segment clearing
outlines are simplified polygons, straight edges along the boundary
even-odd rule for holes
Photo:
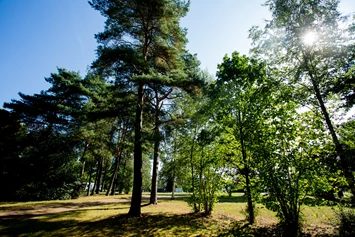
[[[181,193],[177,194],[175,200],[170,200],[169,194],[159,194],[159,204],[144,206],[149,200],[149,193],[143,193],[142,218],[130,218],[126,216],[130,205],[130,195],[105,196],[101,195],[80,198],[73,200],[67,200],[32,202],[0,203],[0,236],[165,236],[274,236],[278,236],[280,231],[276,225],[278,221],[274,213],[268,210],[261,204],[257,204],[257,224],[250,226],[245,225],[245,214],[246,203],[244,197],[240,194],[235,194],[231,197],[223,196],[216,205],[212,216],[208,217],[191,213],[192,209],[186,201],[187,194]],[[333,207],[323,206],[305,206],[302,211],[305,222],[303,230],[306,236],[333,236],[335,232],[335,216]]]

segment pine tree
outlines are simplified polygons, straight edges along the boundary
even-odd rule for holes
[[[182,56],[187,53],[184,49],[186,42],[186,31],[179,26],[179,19],[185,15],[188,9],[189,2],[174,0],[149,0],[145,1],[135,0],[118,1],[110,0],[94,0],[89,3],[93,8],[99,11],[103,16],[107,18],[104,32],[102,32],[96,35],[99,44],[98,51],[98,58],[93,64],[93,68],[103,75],[115,79],[115,84],[120,85],[122,90],[130,91],[136,94],[135,130],[134,149],[134,182],[131,206],[129,213],[132,216],[140,216],[141,212],[142,172],[142,128],[143,108],[145,101],[149,99],[146,94],[148,88],[159,85],[162,87],[175,85],[184,86],[192,83],[183,70],[184,68],[184,61]]]

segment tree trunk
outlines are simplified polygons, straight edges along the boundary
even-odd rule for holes
[[[316,97],[327,125],[329,131],[331,135],[333,142],[335,146],[337,156],[340,160],[341,166],[350,189],[352,194],[353,194],[353,202],[355,202],[355,180],[351,170],[349,170],[349,165],[343,151],[342,145],[340,143],[338,138],[326,107],[319,89],[318,81],[316,80],[317,76],[312,73],[312,70],[309,64],[309,60],[307,56],[306,59],[306,64],[308,71]]]
[[[80,178],[81,180],[83,178],[85,170],[85,165],[86,161],[84,159],[82,162],[82,166]]]
[[[98,168],[97,181],[95,193],[98,194],[99,194],[100,190],[100,186],[102,177],[103,163],[103,158],[100,158],[99,162],[98,163]]]
[[[171,200],[174,200],[175,198],[175,175],[173,170],[172,184],[172,195]]]
[[[242,155],[244,166],[244,170],[246,181],[246,188],[247,204],[248,220],[250,224],[254,224],[255,217],[253,204],[252,199],[250,184],[249,169],[247,158],[246,150],[245,148],[243,130],[242,125],[240,125],[239,129],[240,135],[240,142],[242,151]],[[241,124],[241,116],[240,111],[239,114],[239,124]]]
[[[89,179],[88,189],[87,192],[87,196],[91,195],[90,194],[91,181],[93,169],[93,165],[91,164],[90,172]]]
[[[199,189],[200,197],[202,200],[202,204],[203,202],[204,207],[206,207],[205,204],[205,200],[206,200],[205,196],[206,192],[205,187],[203,183],[202,177],[203,175],[203,158],[204,154],[203,153],[204,151],[204,147],[202,147],[200,159],[199,176]],[[198,209],[201,210],[201,204],[200,206],[201,200],[198,205]],[[204,209],[206,214],[206,209]]]
[[[109,194],[113,196],[115,193],[117,182],[117,176],[119,169],[122,157],[122,152],[123,146],[121,146],[118,150],[118,155],[116,156],[114,173],[113,174],[110,184],[109,188],[107,191],[106,196],[110,195]],[[127,128],[127,126],[123,125],[122,133],[121,137],[121,141],[123,142],[125,141],[125,137]],[[110,194],[110,190],[112,190],[111,192]]]
[[[119,155],[118,166],[117,171],[115,177],[112,188],[110,196],[111,194],[112,196],[116,194],[115,193],[118,181],[118,173],[120,170],[121,163],[122,159],[122,153],[121,151]],[[123,166],[124,170],[126,167],[126,163],[124,163],[124,168]]]
[[[172,160],[173,164],[172,171],[172,195],[171,200],[174,200],[175,198],[175,168],[176,170],[175,162],[176,146],[176,137],[174,132],[174,142],[173,153]]]
[[[141,210],[142,188],[142,134],[142,123],[143,105],[144,101],[143,90],[143,84],[138,84],[138,94],[136,112],[135,124],[134,157],[134,171],[133,188],[131,204],[130,209],[128,215],[130,216],[139,217],[141,214]]]
[[[91,196],[92,194],[93,196],[96,189],[98,174],[98,169],[97,167],[96,174],[96,175],[93,188],[91,192]]]
[[[192,180],[192,194],[193,202],[194,212],[196,213],[200,210],[198,209],[197,209],[195,194],[195,184],[194,169],[193,160],[193,156],[195,141],[195,137],[192,139],[194,139],[191,146],[190,155],[191,170]],[[194,136],[196,133],[197,127],[196,129],[195,127],[195,131]]]
[[[108,190],[107,188],[106,196],[110,195],[108,194],[113,195],[114,195],[115,191],[115,187],[114,187],[117,180],[117,174],[119,169],[121,158],[121,152],[120,150],[118,157],[116,157],[115,166],[115,167],[111,181]],[[110,193],[110,192],[111,190],[111,194]]]
[[[102,185],[100,191],[101,193],[103,191],[105,187],[105,183],[107,172],[109,162],[107,159],[104,171],[104,173],[102,181]]]
[[[88,144],[86,140],[85,142],[85,146],[82,157],[81,158],[82,162],[82,166],[80,179],[82,179],[85,171],[85,162],[86,164],[85,157],[88,146]]]
[[[160,125],[159,114],[160,106],[157,89],[156,91],[155,89],[156,100],[155,107],[155,118],[154,139],[154,152],[153,159],[152,180],[151,191],[150,200],[150,204],[158,205],[157,197],[158,179],[159,158],[160,135],[160,133],[159,129]]]
[[[154,204],[154,205],[158,204],[157,198],[158,180],[158,174],[159,160],[158,162],[159,156],[159,147],[160,141],[156,140],[154,146],[154,154],[153,163],[152,180],[151,191],[150,200],[150,204]],[[159,133],[159,131],[157,132]],[[159,136],[159,134],[157,135]]]

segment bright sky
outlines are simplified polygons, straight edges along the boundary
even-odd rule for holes
[[[18,92],[26,94],[33,94],[48,89],[49,85],[43,78],[49,77],[51,72],[57,72],[57,66],[73,71],[79,71],[84,77],[87,68],[95,58],[95,51],[97,44],[94,38],[94,34],[103,31],[105,19],[96,11],[90,7],[86,0],[0,0],[0,93],[0,107],[5,102],[9,102],[13,99],[19,99]],[[187,28],[189,42],[187,46],[191,53],[197,53],[203,69],[207,69],[211,74],[215,74],[217,65],[221,62],[224,55],[229,54],[236,50],[247,55],[251,44],[248,38],[248,30],[254,25],[264,26],[263,19],[270,19],[270,14],[266,7],[260,6],[266,0],[191,0],[190,10],[187,15],[182,21],[182,26]],[[340,10],[346,13],[355,12],[355,5],[354,0],[342,0]]]

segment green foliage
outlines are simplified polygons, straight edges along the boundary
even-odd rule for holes
[[[278,75],[283,82],[291,85],[295,89],[290,96],[294,98],[300,106],[305,106],[322,115],[324,124],[332,138],[333,148],[338,158],[341,169],[351,191],[355,195],[355,179],[348,162],[347,154],[339,137],[334,116],[335,112],[339,112],[340,108],[346,103],[351,106],[350,98],[353,93],[351,87],[351,78],[354,62],[353,20],[340,14],[338,7],[339,1],[298,1],[294,0],[288,1],[268,0],[265,5],[271,10],[272,18],[262,31],[256,27],[251,29],[250,36],[253,40],[254,47],[252,51],[255,56],[262,58],[278,69]],[[316,37],[312,45],[305,41],[305,36],[311,33]],[[339,100],[339,96],[334,96],[334,92],[343,97],[343,100]]]
[[[330,176],[323,176],[326,171],[326,167],[322,163],[320,158],[322,152],[327,141],[321,139],[322,128],[317,122],[317,118],[310,113],[299,115],[293,109],[297,108],[294,103],[289,102],[279,106],[270,112],[270,116],[268,129],[264,130],[263,139],[265,139],[263,146],[266,146],[260,149],[261,153],[261,158],[259,162],[260,176],[263,183],[267,188],[268,192],[266,196],[263,200],[267,208],[276,212],[286,232],[295,235],[300,228],[301,221],[300,216],[300,208],[307,195],[313,192],[315,187],[319,188],[321,183]]]
[[[10,200],[14,199],[19,183],[21,182],[20,177],[19,167],[22,163],[21,157],[21,151],[23,148],[23,140],[26,134],[26,127],[21,124],[16,116],[12,114],[6,110],[0,109],[0,173],[0,185],[3,191],[2,195],[0,196],[0,200]]]
[[[203,210],[205,215],[209,215],[212,213],[214,205],[218,200],[217,198],[220,194],[223,187],[222,184],[222,171],[221,169],[222,165],[220,162],[218,154],[216,154],[216,150],[214,144],[207,145],[199,143],[199,149],[195,152],[199,153],[195,159],[193,163],[194,169],[196,170],[196,174],[192,177],[195,181],[194,185],[196,186],[193,193],[189,199],[189,203],[194,207],[194,212]]]
[[[33,96],[20,94],[21,100],[14,100],[10,103],[4,103],[5,107],[11,109],[11,117],[16,118],[22,123],[15,134],[8,134],[16,137],[12,138],[18,154],[5,162],[8,169],[5,174],[6,178],[10,178],[11,182],[6,187],[6,192],[10,193],[9,200],[32,200],[55,199],[66,199],[72,197],[77,196],[79,182],[79,170],[76,151],[80,146],[80,140],[77,136],[80,120],[80,111],[83,105],[84,99],[84,94],[81,90],[81,86],[82,80],[78,73],[66,71],[65,69],[58,69],[58,73],[52,73],[50,77],[46,79],[52,85],[49,89]],[[10,151],[10,146],[6,150],[5,154]],[[4,129],[10,128],[7,124]]]
[[[96,39],[100,45],[97,50],[98,58],[92,65],[95,71],[106,78],[113,78],[115,85],[119,86],[122,90],[136,95],[135,110],[135,122],[134,127],[135,131],[134,152],[134,184],[130,214],[134,216],[140,216],[140,203],[141,199],[143,151],[142,146],[144,141],[143,132],[143,112],[146,108],[146,102],[154,100],[154,112],[148,111],[155,114],[155,130],[154,135],[155,139],[154,150],[152,191],[155,193],[157,181],[157,168],[160,140],[158,139],[160,131],[162,101],[168,97],[175,86],[191,91],[194,86],[194,79],[189,77],[191,70],[184,70],[193,60],[183,56],[189,55],[185,49],[186,41],[186,31],[180,27],[179,21],[188,11],[189,2],[174,0],[163,1],[157,0],[142,1],[132,0],[126,1],[104,0],[93,0],[88,3],[106,18],[105,27],[103,32],[96,34]]]
[[[355,210],[350,208],[348,208],[340,207],[340,208],[337,214],[337,218],[339,222],[339,235],[342,236],[347,237],[354,236],[355,234]]]
[[[340,93],[333,89],[349,79],[348,75],[353,65],[353,45],[350,22],[337,11],[339,1],[288,1],[268,0],[265,4],[272,13],[272,18],[262,30],[254,26],[250,31],[250,36],[254,42],[252,52],[254,56],[264,60],[273,68],[270,72],[279,82],[279,92],[275,91],[271,101],[272,109],[263,113],[268,117],[264,122],[266,129],[262,130],[260,142],[261,159],[260,166],[260,176],[267,187],[268,194],[266,203],[268,207],[277,212],[286,229],[291,230],[293,235],[297,234],[300,212],[299,208],[307,194],[331,196],[336,191],[344,187],[344,178],[354,193],[354,178],[348,158],[352,152],[347,153],[347,149],[342,143],[347,141],[340,141],[339,134],[335,125],[334,110],[338,111],[343,103],[333,93]],[[312,45],[305,41],[305,35],[312,33],[316,38]],[[305,114],[296,110],[300,107],[303,111],[305,106],[311,110]],[[343,88],[342,92],[351,90]]]
[[[122,166],[118,173],[117,180],[118,178],[117,188],[119,193],[124,193],[128,194],[132,189],[133,185],[133,161],[126,157],[122,164]]]
[[[248,219],[251,224],[255,221],[254,205],[256,190],[256,185],[254,185],[256,165],[258,159],[257,148],[256,146],[263,126],[264,112],[271,107],[270,98],[273,87],[275,83],[268,77],[265,64],[260,61],[245,56],[241,56],[238,52],[233,52],[231,57],[225,56],[222,63],[218,67],[217,80],[211,87],[210,91],[211,105],[218,121],[222,126],[223,135],[221,140],[220,149],[229,168],[239,175],[244,181],[244,188],[248,201]]]
[[[33,132],[28,134],[24,141],[26,145],[21,153],[21,157],[15,167],[13,167],[15,174],[18,178],[11,180],[11,188],[16,190],[10,200],[20,200],[24,201],[33,200],[42,200],[65,199],[77,196],[77,191],[79,176],[79,168],[74,151],[72,148],[71,138],[68,138],[62,135],[56,135],[52,134],[43,136],[40,131],[38,134]]]

